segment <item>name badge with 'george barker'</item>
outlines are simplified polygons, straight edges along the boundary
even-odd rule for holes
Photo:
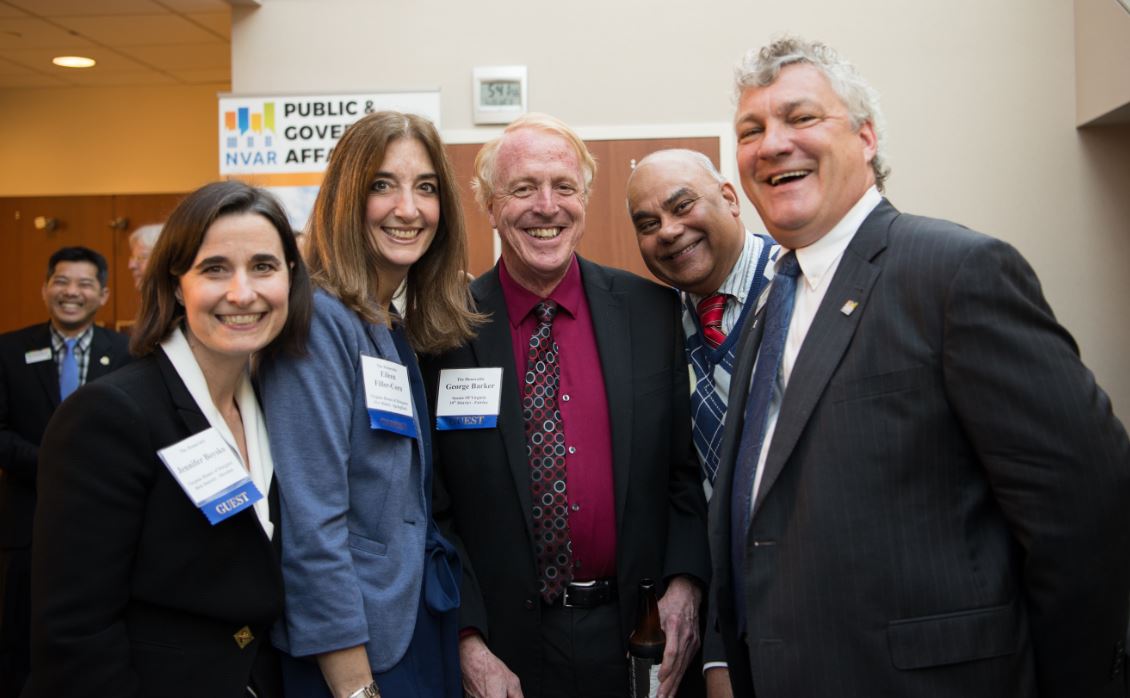
[[[488,368],[445,369],[440,372],[436,414],[436,430],[483,429],[496,427],[500,403],[502,367]]]
[[[366,404],[370,418],[370,428],[388,431],[410,437],[417,437],[417,432],[413,416],[412,394],[406,367],[384,359],[361,355]]]
[[[163,449],[159,450],[157,454],[194,505],[202,511],[212,526],[248,508],[264,496],[251,480],[239,457],[215,428],[209,428]]]

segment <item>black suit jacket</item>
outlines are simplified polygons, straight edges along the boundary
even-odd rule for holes
[[[157,457],[156,451],[210,427],[165,354],[160,350],[103,379],[81,388],[61,406],[46,431],[40,459],[39,500],[32,557],[32,671],[24,698],[75,696],[243,697],[254,661],[282,607],[283,592],[277,552],[250,508],[212,527]],[[233,636],[247,625],[255,639],[242,650]],[[260,691],[260,696],[277,696],[277,685]]]
[[[690,437],[688,381],[677,295],[671,290],[627,273],[580,260],[581,277],[591,312],[605,383],[611,421],[617,536],[617,572],[623,643],[634,624],[638,580],[687,574],[705,582],[710,572],[705,533],[705,502]],[[481,629],[489,647],[521,679],[525,695],[540,695],[540,606],[533,541],[526,441],[507,311],[496,267],[473,283],[472,291],[478,310],[491,316],[473,341],[426,363],[426,381],[433,408],[440,368],[503,367],[501,406],[497,429],[437,432],[435,439],[436,519],[463,556],[461,625]]]
[[[25,357],[27,352],[51,347],[49,323],[43,323],[0,335],[0,548],[22,548],[30,545],[35,507],[36,462],[44,429],[59,404],[58,366],[53,359],[27,364]],[[129,362],[128,339],[123,335],[95,326],[86,378],[86,382],[91,382]]]
[[[1130,564],[1130,444],[1106,397],[1079,359],[1076,346],[1044,301],[1036,275],[1012,247],[951,223],[901,214],[884,200],[867,218],[845,252],[798,356],[782,402],[742,559],[749,630],[745,643],[736,635],[730,552],[730,491],[744,419],[730,418],[710,522],[716,604],[737,694],[750,695],[750,677],[758,698],[889,696],[1082,698],[1126,694],[1118,648],[1126,630]],[[745,338],[733,385],[748,388],[761,322]],[[744,415],[747,389],[731,391],[731,416]]]

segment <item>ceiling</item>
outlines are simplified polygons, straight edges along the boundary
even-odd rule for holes
[[[231,6],[227,0],[0,0],[0,89],[55,87],[108,87],[213,84],[230,82],[230,48]],[[50,63],[58,55],[80,55],[96,59],[97,66],[86,69],[61,68]]]

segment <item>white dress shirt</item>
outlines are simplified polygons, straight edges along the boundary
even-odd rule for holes
[[[874,185],[861,198],[829,232],[811,245],[795,250],[801,273],[797,281],[795,300],[782,358],[780,372],[769,405],[765,436],[759,456],[754,480],[751,507],[756,500],[780,410],[782,398],[805,338],[846,249],[864,220],[883,199]],[[780,247],[774,260],[774,271],[788,250]]]

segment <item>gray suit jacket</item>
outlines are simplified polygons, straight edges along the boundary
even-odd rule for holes
[[[716,613],[738,692],[748,696],[750,677],[759,698],[911,696],[1031,696],[1072,698],[1125,695],[1121,655],[1130,585],[1130,444],[1106,397],[1079,359],[1076,346],[1044,301],[1036,275],[1012,247],[951,223],[901,214],[884,200],[868,217],[848,247],[802,347],[783,400],[745,546],[743,583],[749,630],[744,640],[736,635],[730,552],[730,491],[744,419],[730,419],[710,519]],[[733,384],[748,388],[761,322],[748,330]],[[732,391],[730,415],[745,414],[746,390]],[[851,314],[840,310],[849,299],[859,304]]]
[[[261,400],[267,420],[279,494],[283,575],[286,594],[285,621],[276,626],[275,645],[296,656],[306,656],[366,643],[372,669],[387,671],[404,655],[413,634],[423,578],[425,539],[429,522],[430,489],[419,440],[371,428],[362,379],[362,354],[402,364],[387,326],[367,323],[337,300],[318,289],[306,357],[296,359],[283,357],[264,363],[260,374]],[[417,434],[428,427],[415,415]]]

